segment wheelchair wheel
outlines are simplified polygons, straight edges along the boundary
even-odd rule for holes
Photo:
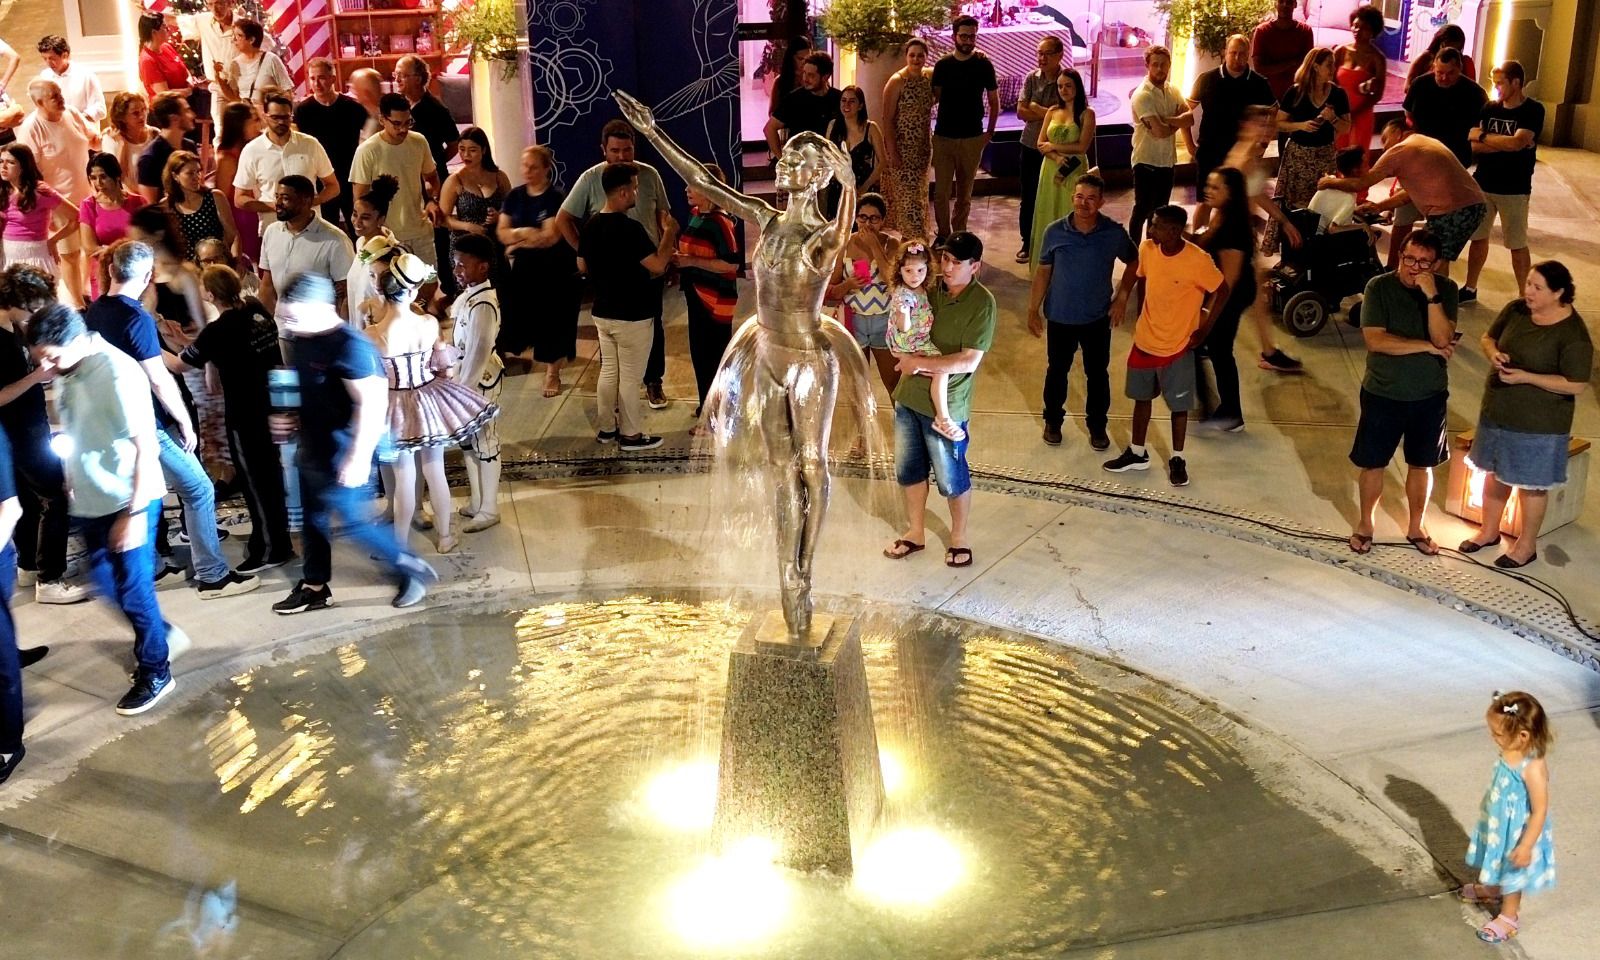
[[[1359,328],[1361,325],[1362,301],[1358,299],[1347,312],[1347,321],[1351,327]]]
[[[1282,319],[1287,329],[1297,337],[1310,337],[1319,332],[1325,324],[1329,313],[1329,306],[1317,292],[1307,290],[1295,294],[1289,298],[1282,311]]]

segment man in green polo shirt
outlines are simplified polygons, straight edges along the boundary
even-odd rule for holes
[[[969,421],[974,374],[993,341],[997,320],[997,303],[989,290],[976,280],[983,252],[982,240],[968,231],[951,234],[941,252],[940,267],[943,283],[930,292],[929,299],[934,317],[930,338],[942,355],[895,354],[901,378],[894,393],[896,473],[907,503],[908,527],[883,553],[896,560],[924,549],[926,537],[924,526],[930,470],[950,509],[950,535],[945,558],[947,566],[964,567],[972,564],[972,553],[967,541],[967,521],[971,496],[966,450],[970,439]],[[933,428],[935,411],[930,390],[933,374],[948,374],[948,415],[966,430],[966,439],[952,442]]]

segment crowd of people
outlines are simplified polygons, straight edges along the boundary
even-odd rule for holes
[[[412,530],[434,530],[439,554],[499,522],[498,402],[507,365],[544,366],[543,396],[558,396],[576,347],[586,279],[601,353],[594,440],[632,452],[660,446],[641,407],[665,408],[664,277],[675,275],[685,300],[697,401],[704,406],[735,325],[741,255],[737,222],[714,201],[720,169],[687,194],[693,216],[680,227],[659,171],[635,156],[636,129],[620,118],[603,127],[599,159],[562,191],[549,147],[527,146],[512,182],[479,128],[460,129],[432,93],[424,60],[400,57],[386,93],[375,71],[357,71],[344,93],[332,62],[312,59],[299,103],[263,29],[219,0],[195,19],[205,56],[197,77],[176,57],[160,14],[140,19],[140,91],[106,98],[60,36],[38,41],[47,68],[27,86],[33,110],[9,125],[0,153],[0,529],[8,542],[0,563],[42,603],[80,603],[92,593],[66,569],[69,529],[81,532],[95,591],[119,608],[135,634],[130,686],[116,710],[141,714],[172,691],[170,654],[183,632],[163,618],[156,585],[183,578],[171,544],[187,545],[189,579],[202,600],[251,593],[261,571],[292,563],[299,529],[303,572],[273,611],[293,615],[331,605],[331,540],[337,528],[383,568],[399,608],[420,603],[436,573],[412,547]],[[1425,555],[1439,552],[1425,522],[1433,469],[1448,457],[1445,414],[1460,305],[1474,301],[1497,217],[1521,296],[1504,306],[1478,344],[1492,367],[1468,460],[1486,474],[1484,523],[1459,549],[1468,554],[1502,543],[1506,503],[1515,494],[1522,531],[1495,562],[1510,569],[1533,562],[1549,490],[1564,481],[1574,404],[1592,374],[1592,348],[1567,267],[1530,257],[1527,218],[1543,107],[1526,95],[1520,63],[1495,65],[1493,101],[1476,85],[1460,31],[1446,26],[1408,76],[1402,115],[1386,123],[1374,159],[1375,110],[1389,83],[1376,8],[1354,7],[1348,44],[1320,48],[1285,0],[1270,21],[1227,41],[1221,63],[1179,91],[1166,47],[1145,49],[1145,76],[1131,95],[1133,212],[1126,225],[1104,214],[1108,183],[1092,160],[1098,118],[1060,40],[1046,37],[1019,94],[1021,170],[1017,260],[1031,271],[1026,328],[1045,343],[1042,442],[1061,445],[1073,362],[1084,366],[1089,446],[1109,452],[1112,332],[1137,306],[1124,379],[1134,409],[1130,444],[1102,464],[1107,472],[1148,471],[1155,399],[1170,413],[1169,483],[1188,485],[1187,433],[1244,430],[1235,338],[1250,317],[1261,368],[1288,376],[1302,366],[1278,347],[1262,295],[1265,258],[1329,232],[1363,231],[1374,244],[1391,218],[1387,269],[1365,286],[1360,324],[1369,356],[1352,450],[1361,507],[1349,549],[1370,551],[1384,472],[1398,449],[1407,464],[1408,540]],[[853,225],[826,291],[895,402],[895,468],[909,522],[883,553],[896,561],[926,549],[926,501],[935,486],[951,511],[944,563],[968,566],[973,380],[996,336],[1000,306],[981,278],[985,244],[969,227],[973,182],[1000,115],[997,78],[972,17],[953,22],[952,52],[929,65],[927,43],[913,38],[883,92],[883,122],[869,118],[860,87],[833,88],[829,55],[805,49],[765,128],[779,190],[833,177],[818,202]],[[0,781],[21,759],[20,669],[46,653],[0,636]],[[1545,749],[1533,700],[1496,700],[1490,724],[1520,773]],[[216,500],[241,494],[252,526],[238,564],[225,558]],[[444,476],[444,450],[463,449],[470,495],[458,514]],[[1173,203],[1181,140],[1197,170],[1192,210]],[[1503,940],[1516,932],[1515,894],[1484,936]],[[796,137],[838,146],[839,170],[822,164],[823,150],[786,150]],[[173,531],[161,505],[169,489],[182,507]],[[388,512],[374,515],[373,474],[380,474]],[[52,445],[45,385],[63,429]],[[1465,283],[1448,275],[1466,252]],[[502,298],[538,307],[501,311]]]

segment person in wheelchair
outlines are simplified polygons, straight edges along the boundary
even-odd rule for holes
[[[1306,239],[1299,248],[1287,247],[1272,275],[1273,309],[1281,311],[1285,325],[1299,337],[1312,336],[1322,328],[1329,313],[1336,313],[1343,298],[1362,291],[1368,279],[1384,271],[1375,249],[1380,232],[1373,219],[1357,212],[1356,196],[1346,191],[1323,189],[1314,194],[1307,207],[1288,212],[1288,218]],[[1359,148],[1342,152],[1337,160],[1341,175],[1359,169],[1362,157]],[[1351,324],[1359,323],[1359,302],[1350,312]]]

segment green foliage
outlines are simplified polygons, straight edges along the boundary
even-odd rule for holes
[[[1248,37],[1256,26],[1275,10],[1275,0],[1155,0],[1155,8],[1165,16],[1174,37],[1189,37],[1197,50],[1215,57],[1221,56],[1229,36],[1238,33]]]
[[[513,0],[473,0],[470,6],[464,4],[451,13],[446,38],[446,49],[467,51],[473,59],[503,63],[508,74],[514,73],[518,49],[519,28]]]
[[[950,0],[834,0],[822,19],[823,30],[842,46],[853,48],[859,53],[876,53],[900,44],[925,29],[946,27],[950,20]]]

